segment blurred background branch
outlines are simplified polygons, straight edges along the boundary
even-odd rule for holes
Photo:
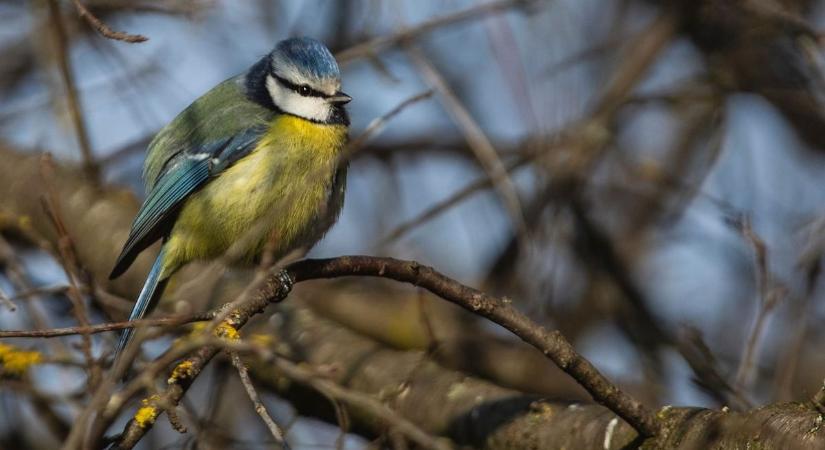
[[[353,120],[351,173],[344,216],[312,255],[373,254],[420,261],[457,280],[508,301],[531,321],[559,333],[623,392],[652,409],[666,430],[653,443],[664,448],[737,448],[758,434],[768,448],[821,448],[822,392],[823,294],[825,130],[822,36],[825,4],[817,0],[687,0],[299,1],[14,0],[0,3],[0,330],[70,329],[75,336],[33,340],[5,334],[0,344],[0,448],[54,448],[117,432],[141,408],[140,395],[166,390],[171,342],[191,331],[173,319],[156,322],[134,360],[135,374],[147,369],[159,377],[134,384],[129,399],[92,394],[115,335],[91,331],[124,319],[154,255],[143,255],[125,276],[112,283],[106,279],[141,197],[139,169],[146,146],[158,129],[209,87],[241,71],[286,35],[310,35],[326,42],[341,62]],[[139,439],[143,447],[248,448],[278,444],[256,407],[281,426],[291,448],[396,448],[447,442],[477,448],[619,448],[639,444],[632,429],[603,407],[586,404],[590,395],[540,354],[501,329],[420,289],[358,278],[298,285],[286,304],[255,317],[232,348],[248,368],[260,404],[254,407],[228,359],[218,350],[172,413]],[[247,289],[257,277],[249,271],[204,264],[190,267],[174,281],[156,316],[194,319]],[[112,400],[124,413],[105,412],[108,429],[86,413]],[[56,162],[44,166],[39,155],[49,152]]]

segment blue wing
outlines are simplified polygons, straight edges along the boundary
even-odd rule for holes
[[[252,151],[264,131],[264,127],[252,127],[235,136],[205,145],[194,151],[182,152],[169,161],[141,207],[132,225],[129,237],[110,275],[110,280],[118,277],[129,268],[139,253],[156,241],[164,237],[170,231],[180,209],[186,198],[236,161]]]

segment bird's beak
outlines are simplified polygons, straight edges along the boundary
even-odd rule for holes
[[[336,94],[329,98],[329,102],[333,104],[342,105],[349,103],[353,98],[345,93],[339,91]]]

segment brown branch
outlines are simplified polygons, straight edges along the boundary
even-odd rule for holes
[[[229,352],[230,360],[237,370],[243,386],[256,412],[261,418],[276,441],[283,449],[289,450],[289,446],[285,440],[285,434],[281,426],[274,421],[267,411],[249,375],[248,369],[237,352]]]
[[[605,377],[588,361],[575,351],[571,344],[557,331],[548,331],[535,323],[512,306],[509,300],[495,298],[477,290],[463,285],[439,273],[430,267],[410,261],[364,256],[347,256],[332,259],[318,260],[303,260],[290,265],[287,269],[296,283],[311,279],[350,276],[370,276],[387,278],[419,286],[447,300],[488,319],[504,327],[526,342],[534,346],[575,379],[590,393],[597,402],[609,408],[629,423],[643,436],[654,436],[659,427],[652,413],[638,401],[622,391]]]
[[[380,240],[378,245],[379,247],[388,245],[396,241],[418,227],[430,221],[471,197],[472,195],[488,188],[492,187],[497,180],[501,179],[504,175],[493,177],[485,176],[469,184],[449,197],[436,203],[415,217],[399,225],[388,233],[385,237]],[[511,173],[527,165],[533,159],[530,155],[525,155],[505,166],[505,172]]]
[[[336,53],[336,60],[342,66],[356,59],[373,56],[387,49],[405,42],[408,42],[420,36],[438,28],[457,23],[472,20],[490,14],[503,12],[516,7],[523,7],[537,3],[537,0],[499,0],[468,8],[457,12],[432,19],[410,28],[402,30],[395,34],[373,38]]]
[[[90,323],[84,299],[79,286],[82,278],[89,278],[81,276],[82,269],[74,245],[63,218],[58,197],[50,180],[54,177],[54,163],[49,154],[45,154],[41,159],[41,175],[48,194],[41,199],[46,214],[50,219],[58,237],[58,247],[61,265],[69,282],[68,297],[72,305],[72,312],[80,327],[88,327]],[[82,341],[81,349],[84,356],[89,374],[88,380],[89,386],[96,385],[101,374],[101,369],[92,353],[92,342],[90,333],[81,333]]]
[[[272,363],[279,373],[301,384],[309,386],[328,397],[364,411],[368,411],[371,416],[390,424],[392,428],[422,447],[434,450],[451,450],[453,447],[448,440],[435,438],[424,431],[415,424],[402,416],[385,404],[369,396],[344,388],[336,383],[323,378],[313,371],[298,365],[283,358],[276,358]]]
[[[815,409],[821,414],[825,414],[825,382],[823,385],[817,392],[814,396],[811,401]]]
[[[79,15],[93,28],[104,37],[115,40],[131,43],[138,43],[147,41],[148,37],[138,34],[131,34],[119,31],[115,31],[95,16],[82,4],[80,0],[72,0],[74,5],[77,10]]]
[[[349,145],[348,151],[351,155],[357,152],[376,134],[381,131],[388,121],[400,113],[409,106],[413,104],[426,99],[432,96],[433,90],[428,90],[408,98],[400,103],[385,114],[372,120],[363,132],[352,140]]]
[[[32,291],[34,284],[29,275],[21,260],[10,243],[0,234],[0,264],[5,269],[4,274],[16,290],[21,291]],[[49,328],[47,317],[43,312],[39,297],[35,296],[28,301],[22,303],[23,309],[34,327],[41,329]],[[59,342],[55,342],[49,345],[58,354],[63,351],[67,350],[65,344]]]
[[[575,351],[571,344],[557,331],[548,331],[534,323],[505,300],[495,298],[461,284],[427,267],[415,262],[368,256],[348,256],[323,260],[304,260],[291,264],[283,271],[267,279],[254,295],[225,315],[233,330],[238,330],[254,315],[262,311],[269,303],[278,302],[286,298],[292,284],[313,279],[353,276],[383,277],[416,285],[505,327],[523,340],[540,350],[563,370],[572,376],[600,403],[612,410],[635,428],[642,436],[654,436],[660,428],[652,413],[639,402],[622,391],[605,377],[588,361]],[[162,402],[152,405],[157,410],[150,421],[130,420],[122,434],[117,447],[124,449],[132,448],[152,426],[163,404],[177,405],[193,381],[220,349],[214,346],[201,348],[194,356],[186,360],[186,376],[170,377],[169,388],[162,398]]]
[[[148,419],[139,420],[136,416],[128,422],[118,440],[116,448],[125,450],[133,448],[153,426],[157,417],[164,409],[163,405],[177,405],[191,385],[209,362],[221,349],[216,346],[205,346],[196,351],[193,355],[177,366],[167,381],[168,388],[158,401],[146,406],[152,409]],[[269,303],[278,302],[286,298],[292,286],[292,278],[285,272],[280,272],[274,276],[267,279],[249,299],[230,312],[222,324],[229,333],[233,329],[235,333],[254,315],[261,312]],[[177,369],[185,366],[185,370]]]
[[[553,147],[569,146],[576,150],[569,152],[571,162],[560,163],[553,167],[555,172],[566,179],[574,179],[592,165],[601,153],[603,130],[609,120],[625,102],[626,98],[671,39],[675,31],[674,19],[669,14],[663,14],[655,20],[632,42],[621,66],[601,94],[592,119],[586,119],[568,129],[570,130],[548,138],[538,140],[538,142],[553,142]],[[473,182],[449,198],[434,205],[416,217],[398,226],[380,241],[380,245],[386,245],[398,239],[413,229],[431,220],[481,190],[488,188],[501,181],[513,171],[527,164],[542,153],[536,149],[531,149],[517,160],[504,167],[503,171]],[[527,142],[526,147],[534,147]]]
[[[16,306],[10,297],[0,288],[0,305],[4,305],[8,310],[13,312],[16,311],[17,307]]]
[[[442,75],[417,47],[409,45],[406,50],[417,67],[423,79],[438,93],[443,107],[461,132],[470,148],[489,178],[493,181],[493,185],[511,219],[519,237],[525,237],[527,232],[521,204],[516,187],[498,153],[484,131],[450,87]]]
[[[37,330],[0,330],[0,339],[7,338],[51,338],[76,335],[89,334],[95,334],[121,330],[131,328],[161,326],[175,326],[194,322],[212,320],[215,311],[211,311],[206,313],[194,315],[178,317],[167,317],[108,323],[94,325],[43,329]]]
[[[85,174],[95,184],[99,183],[99,167],[94,158],[86,125],[84,121],[77,89],[71,67],[68,44],[69,39],[57,0],[49,0],[48,2],[53,31],[56,58],[66,94],[69,114],[81,152]]]
[[[701,408],[665,407],[656,412],[664,430],[655,438],[641,440],[631,427],[602,406],[588,403],[573,403],[549,400],[505,388],[463,372],[448,369],[432,361],[421,362],[421,352],[400,351],[381,346],[359,333],[318,316],[294,301],[278,306],[278,316],[286,326],[268,321],[253,331],[265,337],[272,352],[299,355],[301,366],[326,367],[325,378],[356,392],[390,402],[395,412],[410,420],[430,435],[446,435],[458,445],[479,450],[550,449],[677,449],[692,450],[745,448],[758,437],[761,447],[775,449],[822,449],[825,434],[816,429],[819,413],[809,405],[794,403],[769,405],[742,413]],[[272,390],[294,406],[302,416],[317,417],[334,425],[336,419],[332,408],[327,407],[323,397],[297,383],[292,383],[267,360],[250,360],[250,368],[258,386]],[[369,413],[350,406],[349,410],[354,431],[370,438],[387,434],[386,425]]]
[[[758,310],[748,337],[741,361],[736,373],[736,387],[740,390],[745,390],[749,384],[760,339],[762,335],[767,318],[779,302],[780,296],[780,290],[775,284],[769,268],[767,246],[760,236],[754,230],[749,217],[740,217],[735,219],[733,225],[739,232],[752,249],[754,256],[754,270],[759,302]]]

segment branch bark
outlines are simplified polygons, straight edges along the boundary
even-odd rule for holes
[[[290,265],[287,269],[297,282],[319,278],[335,278],[345,276],[364,276],[388,278],[422,287],[443,298],[502,326],[539,350],[559,367],[578,381],[597,402],[611,409],[645,436],[652,436],[657,433],[659,425],[649,411],[637,400],[626,394],[604,376],[588,361],[580,355],[558,331],[549,331],[536,324],[512,306],[509,300],[496,298],[461,284],[428,267],[412,261],[403,261],[390,258],[359,256],[351,256],[322,260],[304,260]]]
[[[580,449],[618,449],[627,448],[678,449],[729,449],[753,447],[761,448],[814,449],[825,445],[825,431],[818,428],[819,414],[807,405],[793,403],[772,405],[742,413],[693,408],[665,407],[656,414],[662,425],[662,432],[657,438],[640,440],[630,427],[605,408],[597,405],[562,402],[525,394],[443,367],[425,358],[425,353],[391,350],[317,315],[309,309],[290,302],[277,307],[284,326],[273,326],[271,322],[254,329],[255,335],[270,336],[271,348],[294,359],[299,359],[314,367],[325,367],[327,380],[383,400],[397,412],[433,435],[446,435],[457,444],[484,450],[547,449],[553,448]],[[250,368],[259,385],[268,387],[291,402],[301,414],[315,416],[332,423],[336,420],[332,404],[316,393],[288,380],[273,365],[250,362]],[[356,408],[347,408],[354,431],[369,436],[378,436],[385,431],[383,424]]]

